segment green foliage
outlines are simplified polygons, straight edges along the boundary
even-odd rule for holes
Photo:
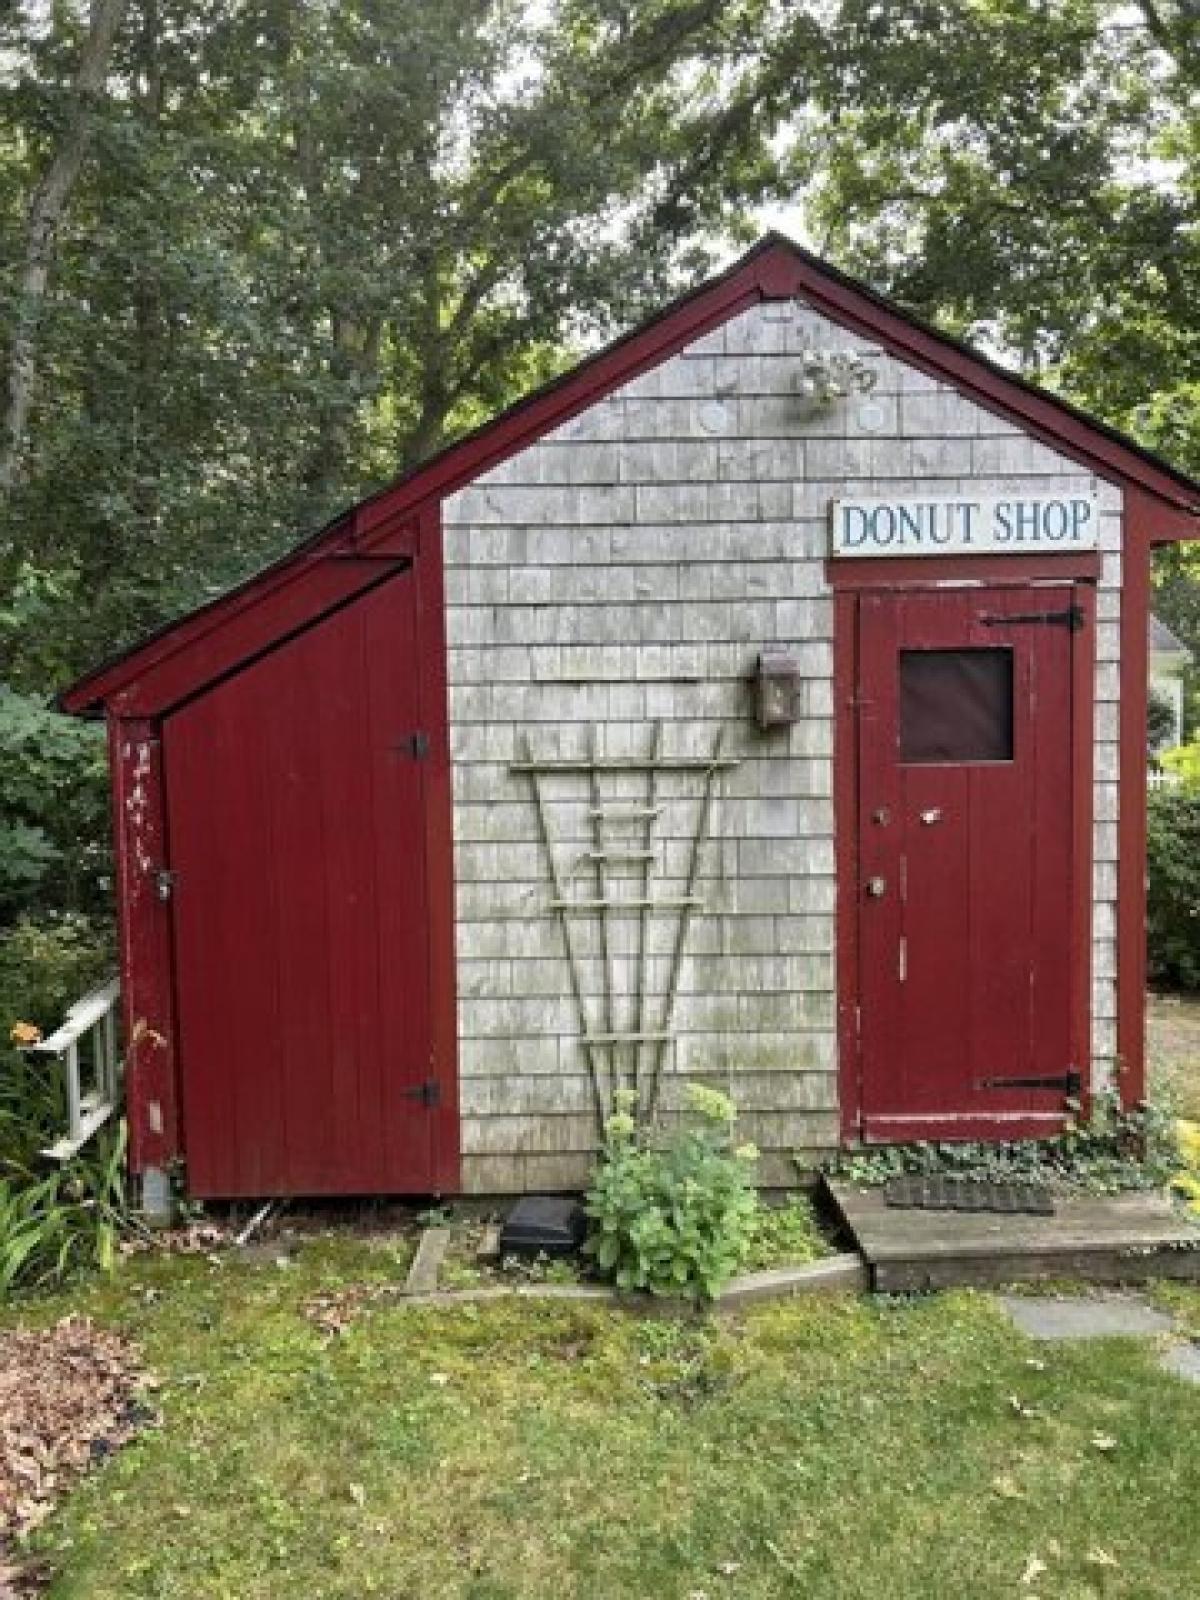
[[[1059,1137],[994,1144],[970,1142],[927,1142],[876,1147],[840,1153],[825,1169],[863,1185],[880,1185],[901,1174],[946,1174],[981,1180],[1074,1186],[1098,1193],[1161,1188],[1179,1167],[1179,1155],[1174,1115],[1168,1108],[1152,1103],[1125,1113],[1114,1095],[1096,1096],[1089,1120],[1076,1119]]]
[[[18,1288],[43,1288],[92,1271],[110,1272],[116,1260],[118,1238],[129,1225],[125,1188],[125,1130],[122,1122],[103,1132],[72,1161],[43,1170],[6,1163],[0,1167],[0,1298]]]
[[[597,1268],[621,1289],[713,1299],[737,1269],[745,1255],[758,1202],[753,1183],[754,1146],[734,1144],[735,1107],[724,1094],[692,1085],[687,1096],[691,1120],[663,1146],[650,1145],[638,1132],[631,1112],[636,1099],[629,1090],[618,1093],[616,1113],[607,1121],[604,1154],[584,1204],[592,1226],[584,1251],[594,1258]]]
[[[0,511],[0,679],[39,690],[271,558],[355,498],[568,364],[574,353],[696,279],[774,179],[773,128],[803,88],[821,28],[771,0],[659,0],[640,6],[576,0],[535,7],[502,0],[344,0],[339,6],[132,0],[93,116],[92,152],[72,195],[39,323],[38,383],[20,484]],[[77,56],[81,6],[21,7],[0,37],[0,358],[16,313],[27,203],[54,147]],[[4,628],[6,609],[38,626]],[[762,67],[786,43],[767,86]]]
[[[119,1232],[125,1224],[124,1127],[105,1129],[75,1159],[61,1166],[46,1163],[39,1152],[61,1136],[67,1119],[62,1072],[54,1061],[16,1050],[10,1043],[10,1031],[16,1023],[30,1023],[47,1032],[61,1021],[64,1010],[108,970],[112,957],[109,929],[78,914],[66,913],[38,922],[25,917],[0,934],[0,1295],[19,1287],[42,1286],[89,1269],[109,1269]]]
[[[1171,700],[1159,691],[1151,690],[1148,697],[1147,716],[1147,742],[1149,754],[1155,755],[1173,742],[1175,733],[1175,711]]]
[[[746,1251],[740,1266],[745,1271],[759,1271],[818,1260],[832,1253],[832,1246],[820,1223],[813,1205],[807,1197],[796,1195],[777,1205],[760,1203],[751,1220]]]
[[[10,927],[0,931],[0,1041],[7,1042],[10,1028],[17,1022],[30,1022],[46,1032],[59,1023],[65,1008],[110,971],[114,960],[111,929],[105,921],[66,911],[39,919],[23,916]]]
[[[34,697],[0,686],[0,789],[6,801],[0,827],[0,921],[26,907],[47,905],[80,909],[96,908],[101,902],[109,872],[107,770],[102,729],[50,711]]]
[[[1200,331],[1193,311],[1200,283],[1200,192],[1195,181],[1200,151],[1200,56],[1194,6],[1073,0],[1051,6],[1010,5],[1006,0],[898,0],[883,13],[874,0],[842,0],[839,44],[823,98],[832,116],[811,216],[836,257],[915,309],[1003,351],[1014,366],[1054,386],[1192,470],[1200,469]],[[1191,643],[1196,639],[1166,610],[1166,620]]]
[[[1148,961],[1151,980],[1166,987],[1200,990],[1200,776],[1190,774],[1179,782],[1152,789],[1148,798],[1147,853],[1148,881]],[[1193,745],[1178,753],[1180,767],[1188,772],[1200,759],[1200,746]]]

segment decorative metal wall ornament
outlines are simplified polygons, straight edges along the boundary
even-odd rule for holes
[[[602,757],[597,752],[594,729],[589,731],[587,756],[534,759],[527,734],[521,737],[521,758],[510,769],[530,776],[541,842],[546,853],[553,893],[548,908],[559,917],[599,1127],[612,1112],[614,1092],[625,1087],[636,1092],[639,1115],[649,1123],[657,1114],[665,1065],[673,1037],[679,984],[691,923],[704,904],[697,891],[703,847],[710,835],[716,779],[740,762],[723,754],[723,730],[718,730],[709,756],[664,756],[662,723],[656,723],[646,757]],[[660,859],[656,831],[667,804],[662,792],[663,774],[695,774],[700,780],[699,792],[686,797],[696,808],[682,895],[655,893]],[[552,834],[545,780],[553,775],[574,775],[585,782],[590,831],[590,847],[575,853],[567,871]],[[666,914],[676,918],[664,993],[654,997],[649,979],[652,919]],[[589,1003],[578,934],[580,917],[595,918],[603,992],[594,998],[598,1017]],[[620,1005],[613,923],[619,918],[636,922],[632,980],[625,1009]],[[605,777],[645,775],[638,799],[605,795]],[[612,868],[621,863],[634,869],[632,876],[614,878]],[[633,893],[620,894],[621,883],[632,885]]]
[[[845,399],[854,393],[869,394],[876,386],[878,374],[858,352],[850,349],[836,350],[809,347],[799,351],[800,371],[793,381],[793,388],[809,414],[818,414],[829,410],[836,401]]]

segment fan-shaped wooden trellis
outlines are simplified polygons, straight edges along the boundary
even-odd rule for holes
[[[612,1108],[614,1092],[621,1087],[635,1090],[641,1117],[651,1121],[657,1113],[665,1060],[672,1039],[679,981],[691,923],[704,904],[696,891],[703,846],[709,837],[717,776],[740,763],[722,753],[723,730],[718,731],[709,756],[664,756],[662,723],[653,726],[648,754],[643,757],[598,756],[593,729],[586,756],[534,758],[527,735],[522,738],[522,757],[511,769],[530,776],[542,845],[546,852],[553,892],[549,907],[559,917],[598,1120],[602,1126]],[[658,856],[656,832],[666,804],[660,779],[667,773],[696,773],[701,782],[682,895],[656,894]],[[545,782],[548,777],[574,774],[586,783],[591,832],[590,847],[578,853],[565,874],[552,834]],[[613,919],[637,917],[631,1026],[619,1028],[612,934]],[[590,1017],[575,927],[580,917],[597,917],[603,985],[601,1019]],[[665,913],[677,916],[666,985],[657,1014],[647,979],[650,919]],[[644,774],[643,794],[635,801],[605,797],[605,777]],[[631,880],[635,894],[621,895],[610,869],[618,863],[641,869]],[[590,875],[590,888],[579,894],[578,885]]]

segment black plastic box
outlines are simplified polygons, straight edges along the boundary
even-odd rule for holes
[[[577,1253],[586,1235],[586,1217],[578,1200],[569,1196],[526,1196],[518,1201],[503,1224],[500,1236],[500,1255],[567,1257]]]

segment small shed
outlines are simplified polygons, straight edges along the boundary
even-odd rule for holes
[[[106,717],[111,740],[132,1163],[151,1185],[181,1162],[190,1194],[201,1197],[571,1189],[585,1183],[614,1086],[669,1119],[688,1080],[731,1091],[768,1186],[784,1186],[841,1145],[919,1139],[999,1140],[1056,1133],[1076,1102],[1114,1086],[1128,1105],[1143,1095],[1145,740],[1149,566],[1154,545],[1196,536],[1200,485],[1131,441],[913,317],[776,234],[709,283],[342,516],[267,571],[88,675],[61,697],[67,711]]]

